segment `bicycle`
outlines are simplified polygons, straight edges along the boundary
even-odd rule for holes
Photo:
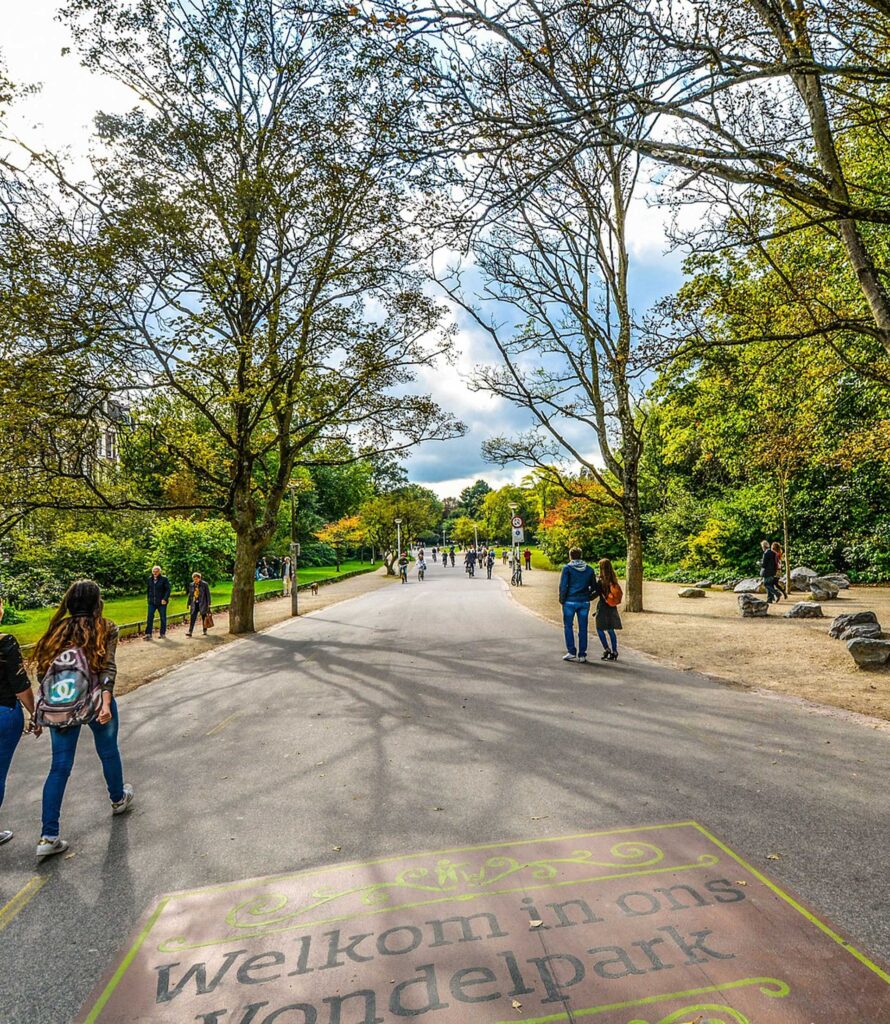
[[[516,565],[513,570],[510,582],[512,586],[522,586],[522,569],[520,565]]]

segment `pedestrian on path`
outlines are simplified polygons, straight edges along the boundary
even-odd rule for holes
[[[502,563],[505,567],[508,562],[508,551],[505,547],[502,551]]]
[[[496,554],[494,549],[489,549],[486,560],[487,578],[491,580],[493,568],[495,562]]]
[[[188,605],[190,612],[190,625],[186,636],[192,637],[199,614],[202,621],[203,636],[207,634],[208,618],[211,612],[211,596],[208,584],[202,578],[201,573],[195,572],[192,576],[192,581],[188,588]]]
[[[599,596],[595,619],[597,631],[603,649],[602,660],[618,661],[618,649],[616,631],[623,629],[618,608],[623,598],[623,593],[610,559],[604,558],[599,561],[599,577],[597,585]]]
[[[156,565],[152,567],[147,586],[147,598],[148,606],[145,639],[150,641],[153,637],[153,628],[155,613],[159,614],[160,625],[159,636],[163,639],[166,635],[168,605],[171,593],[171,586],[168,577],[162,573],[160,566]]]
[[[784,583],[782,581],[784,553],[778,541],[772,543],[771,547],[776,556],[776,573],[774,581],[775,587],[786,600],[788,596]]]
[[[291,560],[289,556],[285,556],[282,563],[282,567],[283,593],[285,597],[291,595],[293,576],[293,568]]]
[[[431,550],[432,558],[434,564],[437,560],[437,552],[438,550],[436,546],[433,546]]]
[[[29,712],[29,732],[33,729],[34,701],[29,679],[25,669],[18,641],[12,635],[0,633],[0,807],[3,803],[6,780],[13,756],[24,730],[24,719],[23,708]],[[0,834],[0,846],[13,839],[13,832],[4,829]],[[4,604],[0,597],[0,624],[4,614]],[[41,731],[38,727],[33,731],[39,736]]]
[[[449,551],[450,563],[453,568],[455,565],[455,549],[454,545],[451,545]]]
[[[525,561],[525,569],[530,572],[531,569],[531,565],[532,553],[528,548],[523,552],[523,556]]]
[[[126,812],[134,799],[133,787],[125,782],[118,744],[119,716],[113,694],[117,671],[115,658],[118,636],[117,626],[102,616],[103,604],[98,584],[90,580],[80,580],[70,586],[35,651],[34,660],[41,688],[35,715],[36,723],[49,725],[52,748],[51,766],[43,791],[41,838],[37,847],[38,860],[63,852],[69,847],[60,837],[59,819],[66,787],[73,765],[82,724],[69,724],[81,720],[92,730],[114,816]],[[91,697],[82,704],[83,716],[62,724],[59,698],[79,691]],[[52,714],[53,724],[44,719]]]
[[[775,585],[775,580],[777,569],[777,557],[775,552],[771,547],[769,541],[764,539],[761,543],[762,553],[760,565],[760,575],[764,582],[767,594],[768,603],[773,603],[782,600],[779,592]]]
[[[559,585],[559,601],[562,606],[566,652],[562,660],[587,662],[588,625],[590,602],[596,591],[596,578],[593,568],[582,560],[582,550],[574,546],[569,553],[570,561],[563,567]],[[576,646],[574,629],[576,617],[578,625],[578,641]]]

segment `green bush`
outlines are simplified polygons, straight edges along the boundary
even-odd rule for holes
[[[152,529],[153,559],[169,577],[175,589],[186,589],[193,572],[198,571],[211,586],[222,577],[231,575],[236,545],[235,533],[229,524],[220,520],[165,519],[158,522]]]

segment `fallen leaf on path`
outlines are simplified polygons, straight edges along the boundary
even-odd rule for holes
[[[517,1000],[514,999],[512,1002],[512,1007],[515,1009],[519,1009],[522,1007],[522,1003]]]
[[[440,806],[435,806],[431,809],[435,811],[440,811],[444,810],[444,808]]]
[[[541,927],[543,924],[543,920],[538,920],[534,919],[529,921],[529,925],[530,929],[535,929]]]
[[[767,855],[767,859],[772,860],[779,860],[781,859],[781,855],[776,853],[771,853]]]
[[[539,820],[543,820],[549,818],[549,815],[544,815],[540,816],[532,816],[530,820],[535,821]]]
[[[73,859],[76,855],[77,854],[73,852],[68,854],[67,854],[64,859]]]
[[[744,887],[748,885],[747,881],[741,880],[737,880],[735,884]]]
[[[333,851],[337,852],[341,851],[342,847],[338,845],[339,846],[333,846],[332,849]]]

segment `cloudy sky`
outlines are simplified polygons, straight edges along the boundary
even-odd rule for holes
[[[12,126],[20,136],[39,145],[70,148],[73,156],[83,149],[96,110],[125,110],[134,104],[130,93],[108,80],[92,76],[80,67],[74,53],[63,57],[62,50],[72,44],[66,29],[54,19],[59,0],[31,0],[27,3],[4,2],[2,39],[0,49],[14,82],[41,84],[40,92],[17,105]],[[456,311],[459,353],[456,363],[422,373],[422,383],[437,401],[467,423],[468,433],[461,439],[421,446],[406,463],[411,479],[432,488],[442,497],[454,494],[480,476],[493,485],[516,480],[526,471],[517,467],[502,470],[484,463],[479,449],[485,438],[521,427],[524,415],[501,400],[469,391],[465,381],[476,365],[494,360],[496,354],[486,336]],[[640,311],[677,287],[681,279],[679,254],[667,254],[662,215],[641,200],[633,213],[630,239],[633,264],[633,301]]]

